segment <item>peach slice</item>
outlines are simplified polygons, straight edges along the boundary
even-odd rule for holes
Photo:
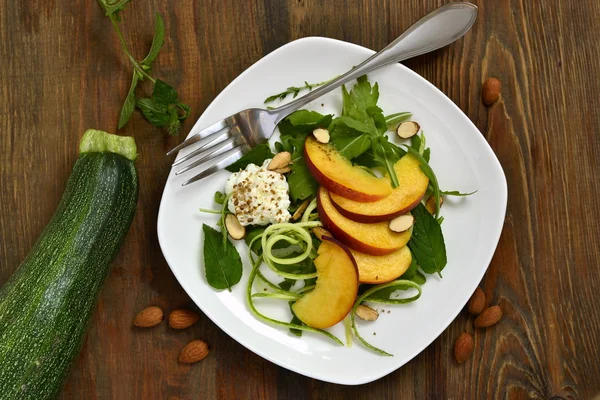
[[[418,205],[426,192],[429,182],[429,180],[421,170],[419,161],[411,155],[407,154],[395,163],[394,168],[400,184],[390,195],[378,201],[367,203],[363,203],[351,200],[334,193],[330,193],[331,198],[335,205],[344,216],[359,222],[371,223],[390,220],[400,215],[405,214]]]
[[[320,143],[312,136],[308,136],[305,142],[304,152],[307,165],[311,174],[319,183],[330,191],[348,199],[363,202],[373,202],[384,198],[392,193],[392,188],[388,179],[375,177],[362,168],[352,165],[352,163],[341,155],[332,145]]]
[[[318,257],[313,261],[317,271],[317,279],[315,289],[294,303],[292,307],[294,314],[303,322],[310,327],[322,329],[330,327],[341,321],[351,310],[356,299],[358,288],[358,276],[355,262],[350,250],[333,238],[325,236],[318,250]]]
[[[377,284],[388,282],[400,277],[409,267],[412,261],[412,256],[408,246],[404,246],[399,250],[390,254],[382,256],[374,256],[351,250],[357,265],[359,274],[359,279],[360,283]]]
[[[384,255],[392,253],[398,250],[407,244],[411,236],[412,229],[401,233],[396,233],[389,229],[389,224],[386,222],[367,224],[354,221],[342,215],[333,204],[330,198],[329,193],[324,187],[320,187],[317,198],[320,219],[326,229],[330,231],[336,238],[350,248],[360,252],[372,255]]]

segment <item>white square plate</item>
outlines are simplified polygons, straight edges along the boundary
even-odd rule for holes
[[[369,75],[369,81],[380,83],[380,105],[386,114],[409,110],[425,133],[431,152],[431,164],[438,177],[442,190],[478,191],[468,198],[447,198],[441,211],[445,219],[442,225],[447,248],[448,262],[441,279],[429,274],[421,298],[412,304],[382,307],[390,310],[373,323],[360,323],[359,329],[370,342],[395,356],[385,357],[372,353],[355,340],[351,348],[342,347],[319,335],[306,333],[299,339],[285,329],[264,324],[252,316],[245,302],[244,292],[250,270],[245,244],[236,243],[244,263],[244,276],[232,291],[216,291],[207,284],[204,274],[201,225],[205,223],[215,226],[218,216],[200,213],[197,208],[216,208],[212,198],[216,190],[223,191],[228,172],[223,171],[190,186],[180,186],[190,175],[175,176],[172,169],[165,187],[158,217],[158,237],[163,254],[182,287],[209,318],[234,339],[255,353],[283,367],[323,381],[352,385],[367,383],[389,374],[413,358],[437,338],[463,308],[485,272],[496,248],[504,221],[507,201],[506,179],[498,160],[483,136],[459,108],[434,86],[406,67],[396,63]],[[231,83],[210,105],[198,121],[198,126],[203,127],[243,109],[264,106],[262,100],[291,86],[309,82],[320,82],[341,74],[372,55],[373,51],[357,45],[331,39],[312,37],[291,42],[268,55],[249,68]],[[341,107],[341,93],[339,88],[306,107],[320,112],[338,114]],[[280,300],[261,300],[261,310],[272,317],[289,320],[290,316],[287,304]],[[329,330],[343,340],[344,331],[341,323]]]

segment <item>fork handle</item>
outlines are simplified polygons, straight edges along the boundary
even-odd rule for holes
[[[471,28],[477,16],[477,6],[467,2],[455,2],[443,6],[430,13],[415,23],[399,37],[383,49],[360,64],[334,80],[289,103],[288,103],[270,111],[276,118],[277,123],[294,111],[312,101],[350,81],[384,66],[401,61],[436,50],[449,44],[460,38]]]

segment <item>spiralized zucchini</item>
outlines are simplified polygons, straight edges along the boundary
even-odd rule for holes
[[[265,277],[259,268],[263,263],[278,276],[292,280],[305,280],[315,278],[318,273],[292,273],[281,270],[278,266],[300,264],[308,258],[316,258],[316,252],[310,232],[312,228],[322,226],[321,222],[315,219],[319,217],[312,212],[316,209],[316,199],[312,200],[298,223],[281,223],[270,225],[259,235],[255,236],[248,245],[250,261],[253,266],[246,290],[247,301],[251,311],[258,319],[268,323],[292,329],[311,332],[323,335],[343,346],[344,344],[340,339],[325,330],[317,329],[301,324],[277,320],[269,317],[259,312],[254,303],[255,299],[265,298],[278,299],[288,301],[296,301],[314,289],[315,284],[309,284],[295,291],[285,290]],[[352,346],[352,333],[368,349],[385,356],[393,355],[372,345],[360,335],[355,319],[356,308],[365,301],[389,304],[403,304],[417,300],[421,295],[421,289],[419,285],[409,280],[399,280],[372,287],[357,298],[355,303],[350,313],[344,320],[347,348]],[[408,298],[378,298],[376,295],[378,291],[395,287],[400,290],[416,289],[418,293]],[[278,242],[283,242],[289,245],[297,246],[301,250],[300,254],[288,257],[274,254]],[[267,285],[273,292],[264,292],[252,293],[253,285],[257,277]],[[251,249],[257,241],[261,244],[260,255],[256,259]]]

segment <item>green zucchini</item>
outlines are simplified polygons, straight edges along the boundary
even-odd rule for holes
[[[88,130],[80,141],[80,154],[75,164],[61,201],[53,217],[26,258],[10,279],[0,290],[0,399],[48,399],[56,397],[82,344],[90,317],[94,309],[102,285],[109,271],[109,265],[121,247],[134,215],[138,193],[138,180],[134,162],[137,154],[134,138],[117,136],[94,130]]]

